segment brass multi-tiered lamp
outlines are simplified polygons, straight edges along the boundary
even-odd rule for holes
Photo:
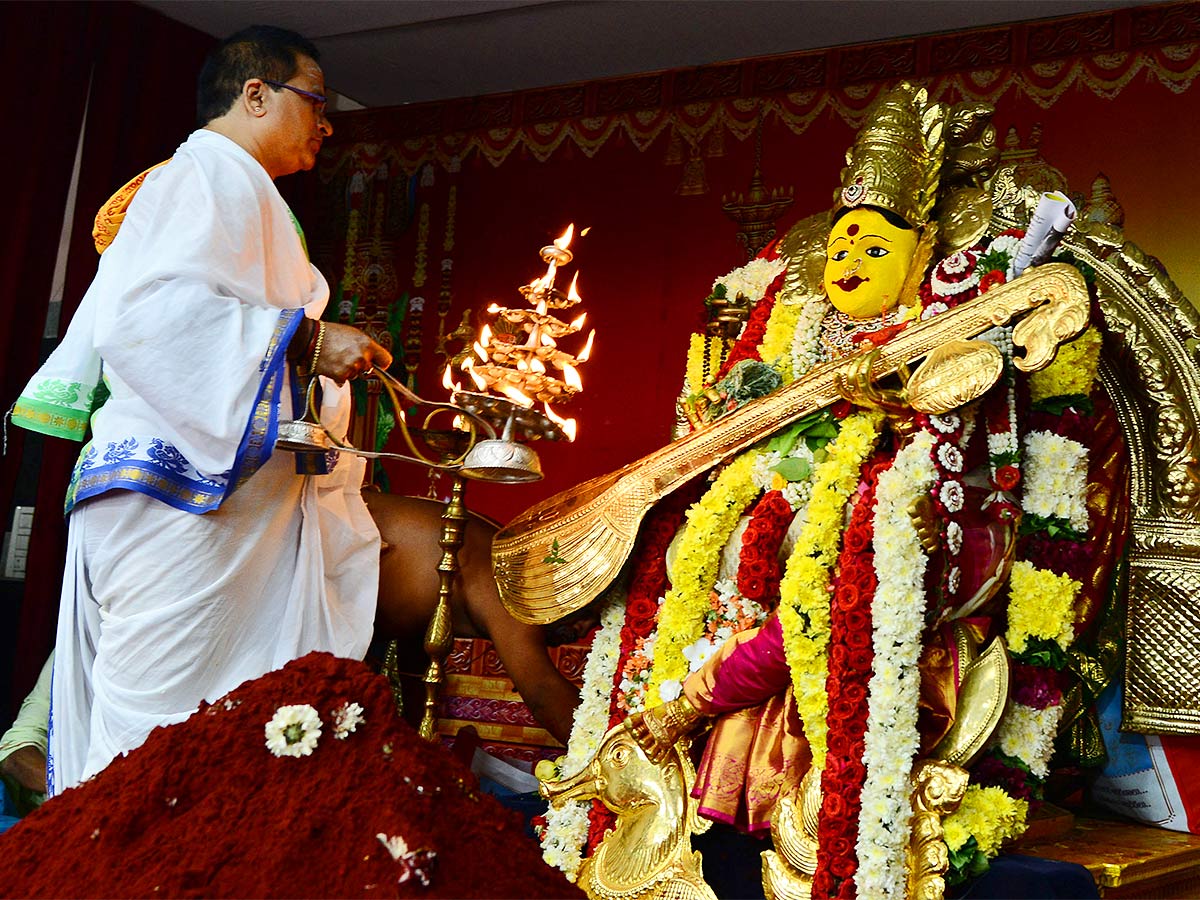
[[[492,323],[484,325],[473,347],[474,353],[458,360],[458,369],[474,383],[476,391],[462,390],[453,373],[453,363],[446,369],[444,384],[453,391],[452,402],[466,413],[490,423],[502,434],[499,440],[479,440],[464,459],[461,472],[465,477],[505,481],[525,481],[541,477],[535,453],[517,441],[575,439],[577,421],[556,414],[552,405],[569,403],[583,387],[577,367],[590,356],[595,331],[590,332],[582,350],[576,356],[559,348],[558,341],[582,331],[587,313],[582,313],[568,324],[551,311],[569,310],[580,303],[577,271],[566,293],[554,286],[558,270],[574,259],[569,247],[575,228],[571,224],[561,236],[539,251],[547,267],[546,274],[518,288],[528,306],[515,309],[492,303],[486,311],[495,317]]]

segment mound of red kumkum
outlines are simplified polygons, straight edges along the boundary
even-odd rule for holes
[[[538,846],[523,834],[519,817],[479,790],[474,775],[440,747],[426,742],[396,716],[388,682],[361,663],[316,652],[244,685],[177,725],[154,730],[142,747],[117,760],[93,779],[54,798],[0,838],[0,895],[30,897],[329,897],[520,898],[581,896],[578,890],[542,861]]]

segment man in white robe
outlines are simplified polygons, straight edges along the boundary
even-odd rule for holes
[[[364,461],[346,454],[326,460],[327,475],[303,475],[294,455],[273,450],[279,420],[293,417],[303,386],[296,370],[323,376],[322,420],[343,433],[349,419],[348,378],[391,363],[390,353],[355,328],[318,321],[330,294],[324,277],[309,263],[299,227],[272,180],[312,166],[330,126],[324,115],[324,80],[313,45],[292,32],[257,26],[233,36],[214,51],[199,78],[199,128],[168,163],[146,174],[61,345],[28,385],[13,411],[14,422],[49,433],[82,439],[90,416],[91,432],[68,487],[69,540],[52,683],[48,788],[51,796],[102,770],[115,756],[140,745],[154,727],[184,720],[200,704],[314,649],[361,659],[370,640],[377,593],[380,535],[359,495]]]

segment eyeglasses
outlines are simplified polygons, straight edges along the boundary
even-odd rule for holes
[[[327,102],[327,97],[318,93],[303,90],[289,84],[271,80],[263,79],[263,82],[278,89],[286,89],[306,98],[313,104],[318,115],[324,115]]]

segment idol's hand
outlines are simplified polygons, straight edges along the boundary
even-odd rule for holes
[[[698,729],[704,718],[684,696],[680,698],[633,715],[625,720],[624,726],[634,738],[650,760],[656,764],[662,764],[677,743]]]
[[[316,374],[327,376],[340,384],[353,379],[375,368],[386,369],[392,364],[392,354],[358,328],[336,323],[324,322],[324,334],[318,353],[314,353]]]

